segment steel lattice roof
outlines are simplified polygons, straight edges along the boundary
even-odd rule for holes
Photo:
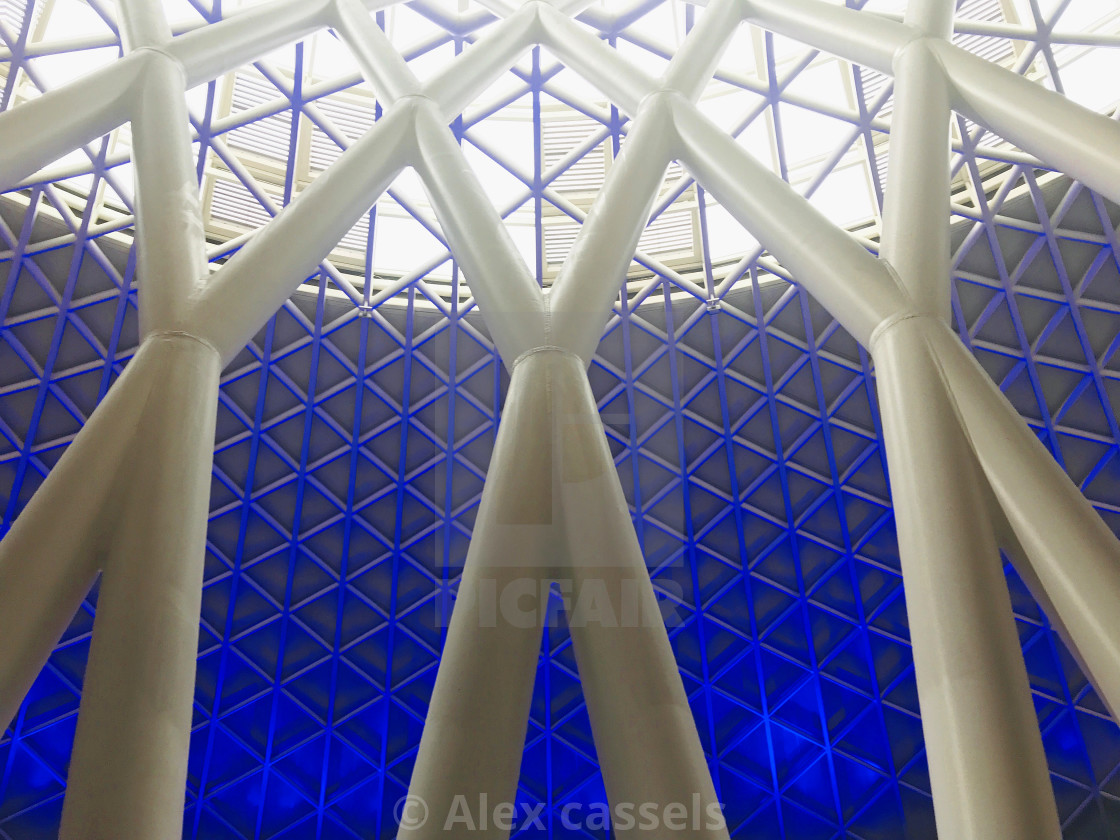
[[[403,180],[225,371],[220,401],[186,820],[186,837],[393,837],[393,804],[405,793],[508,379],[416,185]],[[744,233],[734,254],[720,252],[720,210],[679,170],[671,170],[655,214],[685,214],[648,234],[589,373],[656,590],[676,619],[669,632],[733,837],[933,838],[932,808],[870,357]],[[961,118],[956,128],[953,313],[961,338],[1112,527],[1120,530],[1120,258],[1120,208]],[[134,353],[138,341],[126,136],[112,136],[0,200],[4,292],[0,302],[0,496],[6,529]],[[297,78],[309,42],[198,90],[194,110],[216,264],[315,174],[315,154],[328,160],[376,114],[371,94],[353,77]],[[731,50],[706,102],[740,98],[721,118],[753,149],[770,148],[774,170],[825,203],[837,172],[858,171],[871,205],[852,225],[874,249],[889,140],[890,80],[745,27],[760,62],[738,70]],[[549,247],[562,254],[565,235],[544,236],[544,227],[577,226],[627,126],[616,110],[564,87],[563,71],[539,48],[455,128],[464,143],[510,178],[509,224],[525,223],[540,280],[549,281]],[[1009,583],[1067,840],[1110,837],[1120,830],[1120,732],[1010,567]],[[93,592],[0,743],[0,838],[53,837],[58,820],[97,592]],[[561,621],[545,632],[518,797],[545,806],[547,829],[518,836],[588,837],[562,827],[563,805],[605,801],[569,639]],[[1056,89],[1090,97],[1083,80],[1115,55],[1117,22],[1092,37],[1072,36],[1098,0],[989,5],[961,2],[958,42]],[[75,44],[28,37],[50,5],[1,0],[5,108],[46,79],[52,58]],[[703,10],[651,1],[616,16],[610,8],[589,24],[628,53],[663,60],[664,14],[682,30]],[[418,73],[480,32],[487,15],[429,4],[399,11],[432,30],[410,54]],[[390,234],[429,239],[410,265],[379,262],[377,231],[384,215]],[[89,0],[90,41],[118,55],[108,6]],[[838,138],[832,151],[804,156],[782,124]],[[812,73],[838,74],[852,99],[824,101]],[[516,116],[529,151],[486,132]],[[200,23],[222,13],[199,0],[177,4]],[[561,128],[533,118],[534,103],[547,102]],[[1013,25],[1034,33],[1010,41]]]

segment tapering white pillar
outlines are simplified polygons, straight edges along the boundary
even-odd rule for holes
[[[874,357],[921,710],[939,836],[971,840],[998,837],[1056,840],[1060,835],[1057,812],[996,538],[996,506],[960,420],[929,337],[950,335],[949,152],[950,95],[934,49],[951,35],[954,5],[948,0],[910,0],[905,21],[923,36],[900,48],[894,57],[896,108],[893,118],[881,255],[898,276],[912,303],[879,326],[869,342]]]
[[[1019,572],[1116,719],[1120,721],[1120,541],[971,355],[947,329],[935,336],[939,360],[952,392],[956,408],[1007,526],[1007,547]]]
[[[535,376],[549,379],[554,399],[557,460],[554,473],[565,558],[559,574],[571,580],[569,626],[606,791],[611,804],[615,838],[683,837],[695,840],[726,840],[728,832],[680,675],[588,380],[579,358],[551,351],[534,359]]]
[[[929,332],[947,329],[932,317],[914,317],[891,324],[877,336],[873,348],[917,681],[939,836],[959,840],[1059,840],[1061,834],[1048,771],[993,526],[993,500],[958,419],[928,339]]]
[[[912,302],[877,328],[869,343],[874,357],[920,703],[939,836],[970,840],[997,837],[1056,840],[1060,835],[1055,803],[996,539],[996,509],[969,440],[961,426],[928,336],[948,334],[950,267],[949,88],[933,48],[951,35],[954,5],[948,0],[910,0],[905,19],[922,36],[900,48],[894,58],[896,109],[893,117],[881,257],[895,272]]]
[[[560,348],[545,347],[525,355],[515,366],[499,433],[406,804],[402,804],[400,839],[415,840],[453,836],[507,838],[511,825],[494,821],[495,808],[514,804],[550,580],[556,580],[567,599],[569,623],[596,746],[618,837],[681,837],[725,840],[727,832],[680,676],[581,360]],[[643,817],[638,810],[644,803],[657,817]]]
[[[556,556],[553,489],[549,477],[553,469],[550,420],[552,405],[545,383],[531,375],[531,366],[522,364],[513,373],[426,720],[406,804],[401,804],[399,840],[419,840],[462,836],[504,840],[511,832],[504,820],[495,821],[493,809],[514,803],[543,628],[542,584],[545,588]]]
[[[162,5],[155,0],[118,0],[122,40],[126,50],[152,53],[147,75],[137,84],[131,104],[137,189],[137,235],[142,345],[138,355],[148,361],[149,390],[128,440],[128,454],[115,475],[113,533],[106,537],[105,560],[63,811],[60,837],[70,839],[145,838],[173,840],[181,831],[190,730],[219,379],[223,363],[219,349],[188,330],[187,318],[208,271],[185,93],[186,70],[162,49],[172,38]]]
[[[950,212],[949,132],[950,109],[947,85],[926,38],[907,45],[896,58],[896,105],[892,120],[887,189],[883,209],[883,235],[880,257],[892,266],[911,299],[914,310],[948,320],[951,315],[949,290],[950,252],[949,222]]]
[[[89,590],[99,568],[108,524],[112,520],[112,490],[140,415],[150,395],[156,359],[149,349],[142,348],[76,437],[0,543],[0,675],[0,728],[6,727]]]
[[[129,467],[118,472],[113,498],[120,509],[115,532],[110,538],[100,590],[59,837],[69,840],[115,840],[122,838],[173,840],[181,835],[193,694],[220,363],[217,350],[186,335],[153,334],[142,349],[153,358],[153,386],[130,444]]]

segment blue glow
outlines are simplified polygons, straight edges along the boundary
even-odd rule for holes
[[[656,583],[678,618],[672,640],[734,837],[934,837],[891,517],[863,356],[796,290],[761,288],[729,298],[718,314],[694,304],[629,312],[607,335],[591,374]],[[505,380],[491,352],[454,321],[383,306],[384,323],[335,312],[318,296],[296,301],[306,321],[286,310],[259,336],[253,360],[226,377],[223,393],[186,818],[187,837],[392,837],[392,806],[405,791],[443,638],[444,576],[455,584],[494,433],[495,398]],[[1067,837],[1087,837],[1113,814],[1120,735],[1014,576],[1011,584]],[[57,823],[90,623],[84,612],[39,679],[0,749],[3,770],[0,832],[15,839]],[[543,642],[519,796],[526,805],[545,804],[546,836],[532,828],[521,836],[576,837],[559,824],[564,805],[605,800],[567,634],[562,625],[549,628]],[[0,396],[6,435],[53,420],[46,400],[28,403],[19,389]],[[28,457],[21,487],[12,456],[4,462],[6,487],[23,499],[48,461]],[[473,360],[464,374],[446,364],[452,353]]]
[[[713,307],[678,286],[660,264],[648,263],[654,281],[637,300],[623,299],[589,374],[650,571],[672,621],[671,640],[733,837],[922,840],[936,836],[870,360],[804,292],[746,266],[740,283]],[[330,295],[321,275],[284,308],[227,370],[221,395],[184,831],[188,838],[392,838],[395,804],[405,794],[498,422],[506,378],[476,312],[463,307],[455,268],[444,313],[415,282],[400,297],[373,308],[370,258],[363,311]],[[1111,246],[1039,215],[1029,203],[980,209],[979,236],[959,231],[954,310],[961,337],[1114,529],[1120,529],[1120,338],[1120,273]],[[6,280],[0,300],[0,501],[6,530],[136,349],[135,258],[92,236],[75,246],[34,251],[33,225],[0,205]],[[1013,571],[1009,583],[1067,840],[1115,836],[1120,830],[1120,733]],[[93,592],[0,742],[0,839],[56,835],[96,596]],[[606,801],[569,638],[561,622],[544,632],[518,796],[522,808],[543,804],[544,831],[530,827],[517,836],[563,840],[604,835],[564,828],[563,808]],[[538,146],[543,78],[539,51],[511,101],[531,91]],[[705,291],[715,296],[704,193],[699,191]],[[539,159],[530,184],[539,239],[546,188]],[[284,199],[291,196],[299,117],[293,112]],[[604,125],[617,152],[626,123],[614,108]],[[212,142],[213,86],[198,133],[203,149]],[[45,187],[33,187],[31,205],[55,200]],[[93,177],[107,177],[102,143]],[[367,251],[372,256],[377,209],[372,209]]]

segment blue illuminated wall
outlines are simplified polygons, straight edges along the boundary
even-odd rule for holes
[[[672,641],[733,836],[750,838],[916,840],[935,836],[894,530],[868,358],[831,318],[796,288],[749,275],[715,313],[696,300],[672,302],[670,281],[636,311],[620,310],[604,338],[590,376],[653,579],[679,619]],[[394,835],[392,808],[406,789],[444,637],[443,622],[469,540],[506,381],[476,313],[437,315],[416,292],[363,316],[321,292],[299,293],[226,371],[220,406],[185,831],[190,838],[388,838]],[[1061,189],[999,208],[977,208],[978,223],[957,227],[956,322],[976,355],[1114,527],[1119,525],[1120,276],[1108,232],[1090,195]],[[136,347],[130,258],[110,247],[21,252],[22,215],[3,205],[6,280],[0,310],[0,493],[7,527]],[[1120,734],[1013,572],[1008,577],[1067,840],[1120,836]],[[55,836],[95,602],[92,594],[0,744],[0,836],[12,840]],[[544,636],[518,796],[545,805],[545,830],[525,830],[523,837],[588,837],[561,826],[563,806],[605,799],[572,652],[562,623]]]

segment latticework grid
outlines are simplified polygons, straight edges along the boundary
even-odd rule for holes
[[[680,171],[654,210],[695,212],[694,259],[673,263],[640,254],[589,373],[654,584],[683,618],[670,635],[733,836],[932,837],[932,818],[870,357],[761,250],[737,260],[714,256],[708,216],[724,212]],[[186,825],[188,836],[383,836],[393,835],[391,805],[405,792],[445,631],[441,629],[474,521],[507,377],[454,264],[440,252],[410,269],[379,272],[375,248],[381,203],[366,216],[366,255],[337,252],[226,368],[220,402]],[[958,126],[953,315],[961,337],[1104,517],[1115,515],[1117,305],[1116,206],[1077,183],[1042,172],[1038,162],[961,119]],[[0,403],[9,525],[131,357],[139,341],[132,254],[113,235],[131,225],[132,195],[107,140],[65,171],[20,190],[2,207],[9,271],[3,302],[5,375]],[[1066,837],[1095,837],[1115,830],[1120,733],[1013,572],[1013,599]],[[45,837],[57,823],[92,617],[89,599],[1,743],[0,833]],[[564,837],[563,805],[604,799],[567,634],[551,627],[543,645],[518,797],[546,805],[546,836]],[[217,81],[194,119],[201,149],[226,165],[198,166],[204,181],[222,168],[255,201],[270,193],[278,207],[298,194],[298,150],[329,111],[297,84],[246,116],[248,129],[272,114],[286,115],[285,177],[271,189],[221,139],[239,120],[214,127]],[[849,134],[803,183],[810,192],[856,154],[876,200],[865,238],[877,241],[888,87],[866,97],[869,72],[854,67],[855,106],[819,109]],[[1034,5],[1035,29],[1000,23],[957,23],[981,52],[1014,28],[1016,68],[1060,88],[1061,21],[1077,1],[1048,10]],[[734,77],[756,100],[734,128],[774,124],[776,171],[792,182],[781,126],[783,109],[807,104],[793,82],[813,66],[808,52],[786,79],[771,61],[759,81]],[[547,185],[540,120],[532,124],[539,163],[531,174],[492,154],[520,179],[535,227],[536,279],[549,282],[545,203],[581,222],[579,206]],[[598,124],[591,139],[576,139],[565,163],[618,152],[629,126],[617,109],[570,101]],[[35,58],[26,47],[37,7],[5,17],[10,101],[21,69],[34,81]],[[592,30],[658,54],[640,24],[661,5],[588,19]],[[547,51],[536,49],[510,100],[554,97]],[[409,194],[393,192],[387,214],[417,212],[440,248],[440,230]],[[488,117],[469,113],[452,127],[465,146]],[[441,44],[461,45],[473,38],[469,13],[447,32]],[[212,249],[219,264],[242,239]],[[763,55],[773,56],[774,36],[762,35]],[[682,29],[704,13],[687,6]]]

